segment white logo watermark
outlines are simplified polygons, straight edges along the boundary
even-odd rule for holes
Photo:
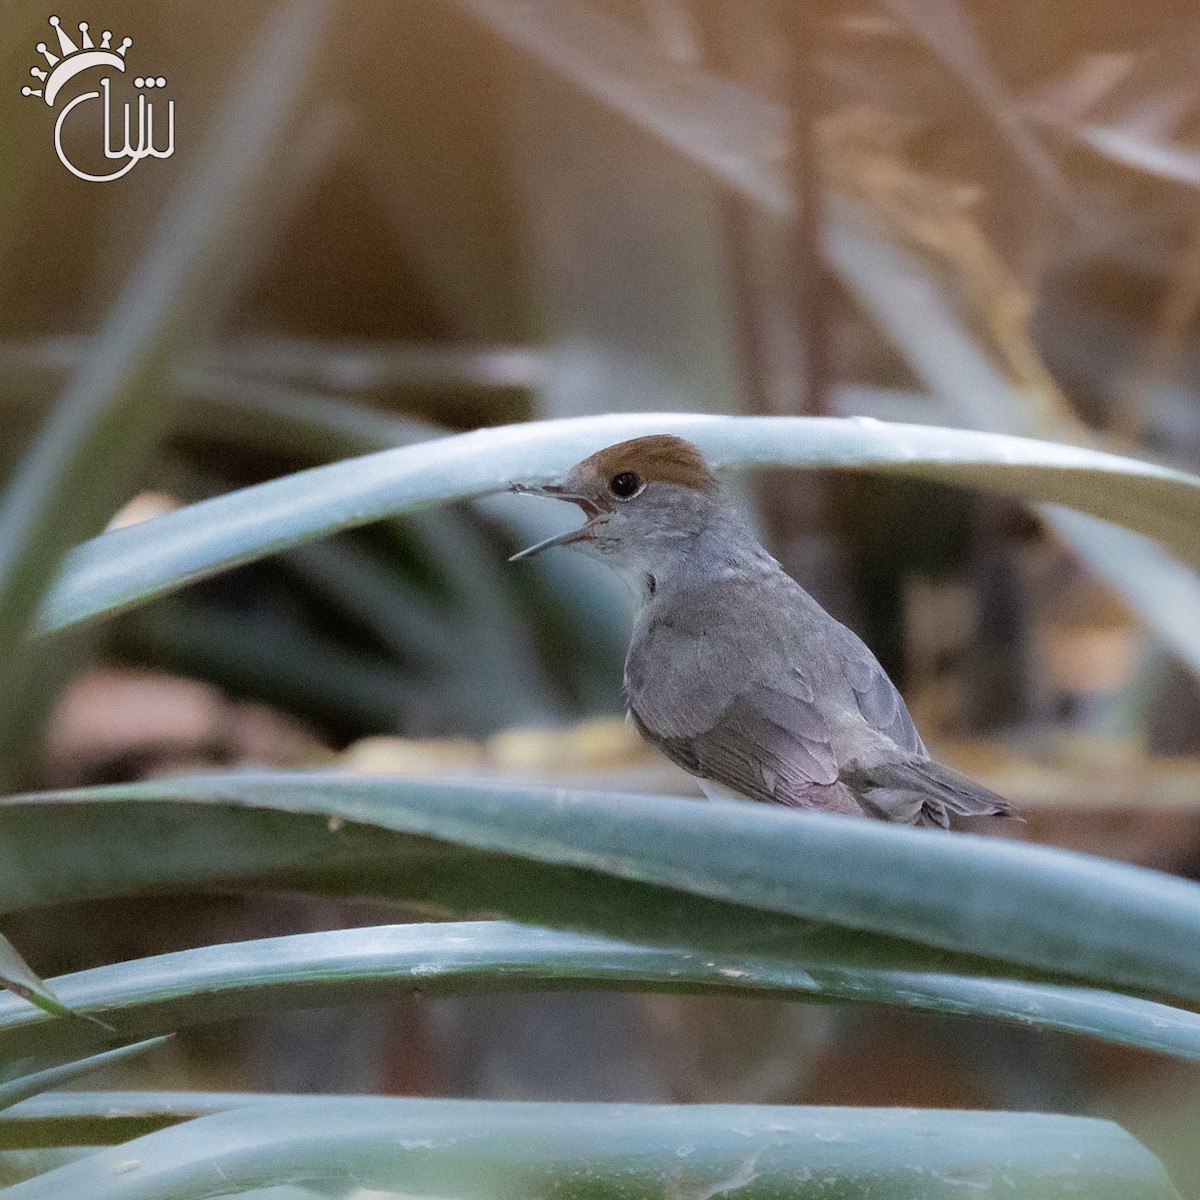
[[[98,80],[98,90],[84,92],[66,101],[54,125],[54,143],[59,158],[65,167],[80,179],[99,182],[119,179],[146,157],[169,158],[174,152],[175,121],[174,100],[168,101],[165,138],[160,127],[156,138],[154,104],[144,93],[167,86],[163,76],[138,76],[132,80],[137,93],[135,106],[124,100],[114,121],[110,76],[105,74]],[[90,36],[88,22],[78,23],[80,45],[70,38],[55,15],[48,18],[57,35],[60,53],[56,54],[40,41],[35,48],[44,56],[49,70],[34,65],[29,73],[43,84],[40,88],[25,86],[20,90],[23,96],[41,97],[49,108],[54,108],[68,82],[93,68],[126,72],[126,54],[133,40],[126,36],[114,51],[111,31],[103,31],[98,48]],[[96,100],[102,105],[103,158],[123,164],[106,173],[92,173],[71,162],[64,145],[64,130],[72,116]],[[113,145],[113,128],[117,129],[121,144]],[[67,135],[73,146],[79,141]]]

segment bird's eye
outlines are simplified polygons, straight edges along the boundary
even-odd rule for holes
[[[616,475],[610,480],[609,487],[612,494],[619,499],[626,500],[631,498],[640,491],[643,485],[641,477],[634,472],[626,471]]]

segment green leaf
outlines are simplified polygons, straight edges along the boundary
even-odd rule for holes
[[[51,1015],[85,1022],[108,1034],[114,1032],[105,1023],[93,1017],[77,1013],[59,999],[47,984],[36,975],[9,940],[0,933],[0,987],[6,988],[22,999]]]
[[[466,922],[338,930],[194,949],[85,971],[56,981],[56,988],[76,1010],[100,1013],[126,1034],[144,1034],[259,1013],[275,1008],[316,1007],[372,1000],[407,989],[425,995],[454,995],[466,992],[600,987],[688,993],[716,991],[803,1000],[869,1001],[961,1015],[991,1016],[1050,1030],[1088,1034],[1119,1043],[1200,1060],[1200,1015],[1136,998],[1095,990],[977,977],[880,969],[833,962],[800,963],[749,954],[710,957],[671,947],[649,946],[496,922]],[[76,1049],[89,1035],[0,999],[0,1058]]]
[[[899,969],[1083,979],[1105,985],[1200,999],[1200,885],[1163,874],[1061,850],[967,834],[954,835],[741,803],[395,779],[266,772],[191,777],[0,800],[0,910],[150,889],[269,884],[391,897],[460,913],[493,912],[535,923],[711,952],[763,953],[800,964],[856,962]]]
[[[148,793],[92,791],[0,799],[0,911],[146,891],[298,889],[343,896],[393,899],[447,913],[501,912],[527,921],[678,945],[708,941],[714,950],[754,951],[782,941],[789,955],[808,962],[844,960],[916,970],[992,970],[995,964],[882,938],[819,927],[790,917],[753,910],[753,936],[747,938],[744,907],[597,873],[397,832],[362,815],[344,813],[336,783],[320,812],[293,812],[261,796],[248,803],[239,785],[267,779],[256,775],[191,781],[185,796],[157,801]],[[379,806],[385,822],[390,804]],[[397,782],[394,795],[408,786]]]
[[[722,417],[640,414],[590,417],[487,429],[317,467],[210,500],[132,527],[107,533],[77,548],[43,610],[41,628],[49,631],[138,604],[224,570],[318,537],[390,515],[502,489],[514,480],[529,482],[553,476],[602,445],[641,434],[664,431],[690,437],[721,466],[780,465],[837,467],[893,473],[988,489],[1027,500],[1049,500],[1075,507],[1156,537],[1191,564],[1200,564],[1200,477],[1085,448],[970,431],[888,424],[863,419]]]
[[[178,1092],[156,1091],[70,1091],[42,1093],[0,1113],[0,1149],[25,1150],[43,1147],[113,1145],[202,1116],[292,1098],[250,1093]]]
[[[545,719],[549,705],[541,682],[531,678],[526,619],[513,609],[508,592],[527,583],[527,574],[506,571],[506,581],[497,578],[498,555],[457,513],[444,511],[410,515],[397,524],[408,541],[418,535],[423,553],[430,553],[438,568],[453,572],[453,581],[468,602],[465,612],[455,608],[454,636],[450,636],[448,613],[426,614],[420,608],[431,603],[389,565],[389,607],[405,607],[404,639],[421,643],[427,657],[434,650],[442,673],[470,665],[471,676],[455,693],[497,716],[496,698],[477,686],[480,666],[496,671],[496,694],[525,694],[529,718]],[[297,457],[305,466],[441,437],[443,429],[330,396],[212,370],[194,369],[182,373],[174,427],[182,436],[219,437],[234,446]],[[570,664],[589,678],[589,663],[609,663],[623,652],[627,630],[623,606],[611,603],[613,594],[595,586],[595,576],[569,557],[545,555],[531,563],[531,570],[549,586],[565,619],[587,637],[588,657]],[[89,351],[88,339],[54,338],[33,343],[0,343],[0,388],[8,389],[7,403],[32,403],[30,378],[59,373]],[[476,509],[511,533],[516,546],[529,545],[555,531],[562,516],[550,506],[508,503],[508,497],[490,497],[477,502]],[[329,348],[327,361],[307,343],[294,341],[278,346],[260,367],[307,366],[312,375],[334,377],[355,365],[372,374],[372,351]],[[378,368],[386,375],[390,359],[402,359],[407,348],[384,348]],[[452,658],[439,653],[443,642],[457,649]],[[238,350],[226,352],[222,359],[237,359]],[[497,609],[497,596],[507,603]]]
[[[313,1097],[265,1098],[108,1148],[8,1189],[12,1200],[192,1200],[281,1183],[334,1183],[467,1200],[617,1197],[628,1200],[735,1195],[741,1200],[818,1197],[822,1200],[948,1200],[993,1191],[1016,1200],[1178,1200],[1158,1159],[1112,1122],[1088,1118],[1004,1112],[702,1105],[553,1104],[414,1099]]]
[[[179,415],[184,429],[212,438],[214,427],[237,444],[258,446],[275,455],[282,449],[309,462],[325,462],[437,438],[445,432],[438,427],[326,395],[215,372],[190,371],[187,395]],[[507,572],[508,584],[497,578],[497,556],[456,512],[431,512],[405,517],[403,528],[420,539],[422,552],[431,554],[440,569],[452,574],[453,586],[468,603],[458,615],[457,629],[472,636],[456,638],[462,662],[470,664],[469,691],[477,693],[480,666],[497,671],[496,692],[526,690],[528,708],[548,709],[541,686],[528,678],[531,656],[526,643],[526,618],[513,610],[507,593],[527,577]],[[608,663],[623,653],[627,628],[623,606],[612,604],[610,595],[595,586],[594,576],[567,557],[545,556],[534,561],[533,570],[552,590],[565,617],[586,639],[591,659]],[[294,342],[280,344],[262,367],[305,372],[329,383],[347,371],[404,378],[402,366],[408,347],[340,350]],[[549,506],[507,503],[508,497],[490,497],[475,505],[489,520],[509,529],[517,545],[529,545],[555,531],[559,514],[550,515]],[[482,351],[475,371],[481,384],[495,368],[494,352]],[[496,710],[495,695],[481,694],[478,702]],[[394,605],[400,582],[392,570],[390,588]],[[7,348],[0,348],[1,371]],[[456,664],[442,660],[442,671]]]
[[[20,1150],[0,1150],[0,1188],[4,1188],[80,1159],[94,1152],[94,1147],[58,1147]]]
[[[188,176],[184,178],[98,337],[92,354],[82,363],[0,498],[0,753],[12,754],[21,718],[27,656],[20,651],[44,593],[69,546],[104,525],[135,484],[167,422],[164,379],[172,357],[194,342],[198,328],[211,314],[204,308],[241,228],[238,212],[247,206],[270,149],[301,90],[306,64],[316,61],[325,4],[320,0],[293,0],[269,21],[204,145],[197,147]]]
[[[0,984],[20,997],[48,1013],[60,1016],[71,1016],[70,1011],[28,965],[13,945],[4,935],[0,934]]]
[[[170,1035],[152,1038],[92,1055],[84,1059],[64,1064],[19,1077],[0,1085],[0,1111],[35,1095],[70,1082],[91,1072],[137,1056],[168,1041]]]

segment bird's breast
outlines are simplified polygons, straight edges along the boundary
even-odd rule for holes
[[[688,736],[711,727],[735,697],[753,679],[754,658],[727,622],[701,613],[681,611],[675,606],[650,611],[633,636],[625,666],[625,687],[630,706],[644,723],[662,737]]]

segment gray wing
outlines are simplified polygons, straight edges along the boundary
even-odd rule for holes
[[[631,699],[630,710],[641,733],[685,771],[711,780],[755,800],[804,806],[806,792],[816,785],[831,785],[838,781],[838,766],[826,724],[803,680],[797,675],[787,693],[757,683],[736,694],[709,729],[683,735],[670,735],[657,728],[652,706],[640,706]]]
[[[901,697],[867,647],[858,642],[858,653],[848,653],[843,670],[854,694],[857,706],[866,723],[911,757],[903,760],[858,761],[842,772],[842,778],[872,815],[894,822],[947,828],[951,816],[1014,815],[1009,802],[981,785],[931,760]]]
[[[926,757],[928,752],[922,741],[900,694],[866,645],[851,635],[853,640],[848,647],[843,666],[844,674],[853,692],[859,712],[870,727],[887,738],[900,749],[917,756]]]
[[[929,783],[918,777],[884,781],[862,772],[898,762],[926,763],[929,756],[903,701],[872,653],[854,633],[828,616],[782,572],[770,608],[748,600],[740,607],[726,596],[718,613],[702,594],[694,597],[689,610],[660,614],[636,637],[626,664],[626,687],[632,715],[644,737],[686,771],[754,799],[810,807],[813,791],[845,784],[862,800],[868,791],[874,803],[862,805],[882,819],[912,823],[928,820],[927,803],[939,815],[964,803],[961,788],[948,797],[931,797]],[[752,649],[765,644],[776,652],[776,662],[806,663],[804,677],[795,668],[766,683],[755,669]],[[815,701],[814,686],[839,719],[833,730]],[[784,608],[796,619],[781,625],[774,614]],[[857,712],[863,724],[846,719]]]

